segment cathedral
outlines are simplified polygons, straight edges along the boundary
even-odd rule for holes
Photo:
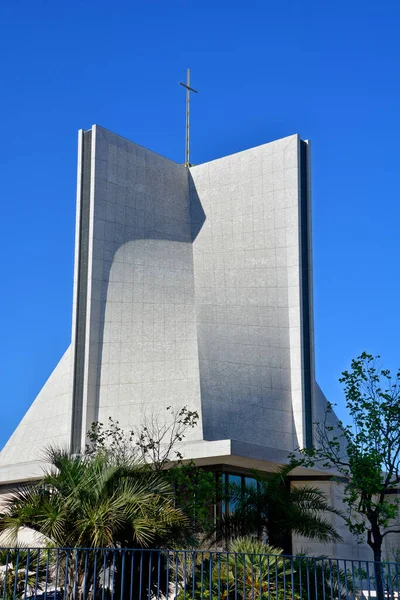
[[[91,423],[114,418],[125,430],[138,425],[150,410],[166,421],[171,417],[168,407],[198,411],[199,421],[182,443],[183,457],[228,475],[244,477],[255,469],[268,472],[287,460],[288,454],[299,447],[312,446],[314,422],[324,417],[326,401],[316,382],[314,372],[313,295],[311,225],[310,144],[294,135],[196,166],[183,166],[96,125],[79,133],[75,257],[71,342],[55,369],[0,454],[0,482],[2,490],[41,477],[46,446],[69,447],[75,454],[85,447]],[[299,471],[292,481],[315,481],[333,499],[335,493],[326,473]],[[307,542],[310,551],[345,557],[357,551],[347,543],[324,546]]]

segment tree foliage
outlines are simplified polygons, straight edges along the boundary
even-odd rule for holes
[[[23,486],[12,493],[0,512],[0,531],[6,535],[11,543],[15,541],[21,528],[26,527],[42,534],[50,544],[56,547],[145,547],[172,546],[188,529],[188,520],[180,509],[174,506],[173,490],[166,480],[157,473],[152,473],[132,461],[117,464],[102,454],[94,458],[74,456],[60,450],[49,450],[49,459],[52,465],[39,482],[33,485]]]
[[[190,590],[193,600],[252,600],[252,598],[267,598],[271,596],[280,600],[284,600],[289,587],[292,597],[290,585],[290,563],[285,564],[282,554],[282,549],[269,546],[250,538],[239,538],[230,542],[228,546],[228,553],[203,553],[188,557],[178,563],[177,578],[183,582],[182,591],[177,595],[177,600],[184,600],[187,596],[184,590]]]
[[[268,600],[272,598],[279,600],[329,597],[344,600],[354,591],[353,574],[342,569],[323,557],[309,558],[301,555],[293,557],[286,557],[281,548],[271,546],[251,537],[239,537],[229,543],[227,553],[204,553],[186,556],[178,564],[178,579],[183,582],[183,588],[176,600],[185,600],[189,589],[192,600],[253,600],[257,598]]]
[[[0,531],[11,546],[16,541],[21,528],[28,528],[41,534],[47,547],[64,548],[171,548],[191,545],[194,540],[189,520],[181,509],[175,505],[173,488],[164,476],[131,459],[114,461],[108,454],[100,453],[94,456],[72,456],[65,452],[57,450],[49,450],[49,461],[52,465],[41,481],[33,485],[21,487],[10,495],[0,513]],[[68,552],[59,556],[58,567],[65,569],[66,597],[70,600],[81,594],[95,584],[94,580],[96,553],[77,553],[73,560],[68,560]],[[122,568],[121,556],[117,556],[113,568],[125,578],[130,578],[133,567]],[[121,585],[121,575],[116,584]]]
[[[399,506],[397,492],[400,476],[400,370],[394,375],[387,369],[382,369],[379,365],[379,356],[375,357],[365,352],[352,361],[350,370],[343,372],[339,381],[343,384],[347,409],[352,421],[348,426],[341,421],[333,423],[333,406],[329,404],[325,421],[316,425],[316,446],[310,450],[302,450],[305,466],[314,466],[317,462],[327,468],[333,469],[343,482],[344,502],[348,509],[346,520],[349,530],[361,541],[367,541],[373,552],[375,562],[380,562],[382,557],[382,546],[384,538],[394,532],[400,533],[392,524],[399,514]],[[378,596],[382,597],[380,571],[378,568],[377,577]]]
[[[0,595],[5,600],[13,600],[16,598],[26,598],[27,593],[32,594],[43,589],[46,578],[47,568],[45,557],[37,550],[17,547],[8,549],[0,548]]]
[[[198,537],[199,541],[208,537],[215,527],[215,517],[214,515],[215,505],[221,500],[222,496],[216,484],[215,474],[204,469],[197,467],[192,460],[187,463],[180,462],[169,469],[165,471],[165,477],[171,484],[175,491],[175,499],[176,505],[180,507],[190,520],[191,526]]]
[[[213,508],[218,499],[214,475],[196,466],[193,461],[184,462],[179,445],[185,438],[188,432],[198,424],[199,414],[195,411],[191,411],[185,406],[179,409],[168,406],[167,410],[170,417],[168,421],[162,420],[158,413],[154,412],[142,416],[142,424],[127,431],[120,427],[119,422],[110,418],[107,427],[101,422],[93,423],[88,434],[89,443],[86,448],[86,456],[106,455],[118,463],[133,459],[139,461],[151,471],[155,471],[171,485],[174,491],[174,504],[181,508],[189,520],[193,531],[198,534],[208,534],[214,526]]]
[[[285,548],[287,539],[294,533],[310,539],[316,539],[322,542],[337,541],[341,539],[326,514],[341,514],[337,510],[330,506],[326,498],[319,488],[307,485],[291,487],[288,481],[288,476],[296,465],[292,463],[281,467],[278,471],[267,476],[255,473],[255,485],[247,485],[243,487],[237,484],[231,484],[229,491],[229,503],[231,508],[228,514],[223,514],[217,530],[219,539],[228,538],[232,536],[241,536],[256,535],[259,540],[266,539],[271,545]]]
[[[156,411],[143,415],[141,424],[128,430],[121,428],[118,421],[109,417],[107,428],[100,422],[93,422],[88,433],[88,443],[86,447],[86,455],[93,455],[101,453],[113,456],[115,460],[124,460],[132,458],[139,459],[144,463],[150,465],[153,470],[162,471],[173,462],[181,461],[183,457],[177,445],[183,441],[188,431],[197,425],[199,417],[197,411],[191,411],[184,405],[180,410],[167,405],[166,410],[169,414],[169,419],[162,419]]]

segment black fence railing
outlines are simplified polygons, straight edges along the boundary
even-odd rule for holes
[[[248,554],[209,551],[105,549],[24,549],[2,548],[0,552],[0,600],[221,600],[343,600],[359,598],[382,598],[399,599],[400,583],[400,564],[387,562],[381,564],[364,561],[295,556]]]

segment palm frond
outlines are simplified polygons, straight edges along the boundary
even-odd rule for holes
[[[149,546],[159,543],[168,544],[168,539],[181,539],[184,533],[189,540],[189,523],[183,512],[174,506],[172,485],[163,476],[152,471],[137,461],[130,459],[122,463],[115,461],[108,455],[103,454],[93,457],[71,456],[65,449],[49,448],[46,457],[50,464],[39,483],[32,486],[22,486],[9,496],[0,513],[0,531],[11,539],[16,540],[21,527],[27,527],[45,536],[49,545],[64,547],[81,546],[87,547],[138,546]]]
[[[290,489],[290,494],[293,501],[300,509],[309,511],[322,512],[328,512],[340,516],[344,514],[339,510],[329,504],[325,495],[319,488],[312,486],[308,486],[304,485]]]
[[[296,487],[290,487],[287,477],[296,465],[290,464],[281,467],[274,473],[262,476],[257,476],[257,486],[249,486],[242,489],[242,485],[232,484],[229,489],[229,499],[234,508],[228,515],[224,515],[220,518],[216,532],[216,539],[221,540],[232,535],[245,535],[266,533],[270,539],[282,541],[282,535],[297,532],[311,539],[317,539],[324,542],[341,539],[337,533],[333,524],[326,518],[327,514],[342,516],[341,511],[331,506],[324,494],[318,487],[305,485]]]

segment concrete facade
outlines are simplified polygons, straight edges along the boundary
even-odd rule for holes
[[[89,131],[79,131],[76,230],[72,333],[70,347],[0,454],[0,484],[7,485],[39,477],[44,460],[44,450],[48,445],[70,447],[75,453],[85,446],[87,432],[93,422],[114,418],[126,429],[137,426],[146,415],[156,412],[161,420],[169,420],[168,406],[199,411],[199,425],[189,433],[180,450],[200,465],[223,465],[244,469],[271,470],[293,450],[311,444],[313,420],[323,414],[326,401],[314,380],[310,171],[309,144],[295,135],[188,169],[95,125]]]
[[[311,289],[303,290],[301,245],[303,234],[301,220],[301,202],[309,200],[301,196],[301,141],[297,135],[192,168],[190,182],[193,227],[200,231],[193,243],[198,343],[204,432],[207,439],[223,439],[227,437],[286,450],[306,445],[306,405],[305,373],[303,361],[303,318],[301,305],[303,293],[311,295]],[[197,223],[196,207],[200,207],[206,218],[201,214]]]
[[[45,459],[45,448],[51,445],[63,447],[67,447],[70,443],[72,404],[71,373],[71,347],[69,347],[63,356],[31,406],[1,452],[0,457],[0,484],[10,482],[16,482],[40,476],[42,472],[41,464]]]
[[[82,227],[77,231],[75,299],[72,344],[77,355],[83,338],[84,356],[74,364],[84,364],[83,372],[75,373],[75,408],[82,416],[73,423],[72,444],[76,450],[85,443],[86,432],[94,420],[106,421],[110,416],[118,420],[123,427],[131,427],[137,416],[154,409],[167,416],[166,407],[172,405],[201,410],[197,349],[194,292],[194,281],[187,171],[181,166],[94,125],[92,132],[82,133],[82,148],[85,136],[91,135],[91,177],[89,197],[87,276],[82,267]],[[87,277],[84,304],[79,307],[80,280]],[[84,189],[81,185],[78,206],[77,224],[81,207],[85,207]],[[191,433],[197,439],[202,439],[201,426]]]
[[[167,406],[187,406],[201,415],[198,427],[190,432],[187,444],[203,442],[212,455],[217,451],[208,442],[218,442],[225,457],[224,442],[247,444],[247,453],[265,460],[272,452],[282,457],[295,448],[307,444],[311,431],[314,396],[309,172],[309,146],[296,135],[191,168],[190,170],[95,125],[89,130],[79,132],[76,235],[72,334],[71,348],[61,362],[64,374],[60,381],[58,367],[0,456],[0,478],[9,482],[11,469],[25,461],[24,431],[39,422],[46,435],[39,436],[30,453],[31,465],[25,466],[28,479],[30,467],[37,469],[44,444],[69,444],[75,452],[85,445],[86,433],[92,422],[116,418],[124,429],[138,423],[144,414],[154,410],[168,420]],[[49,405],[57,406],[54,413],[60,423],[55,427]]]

